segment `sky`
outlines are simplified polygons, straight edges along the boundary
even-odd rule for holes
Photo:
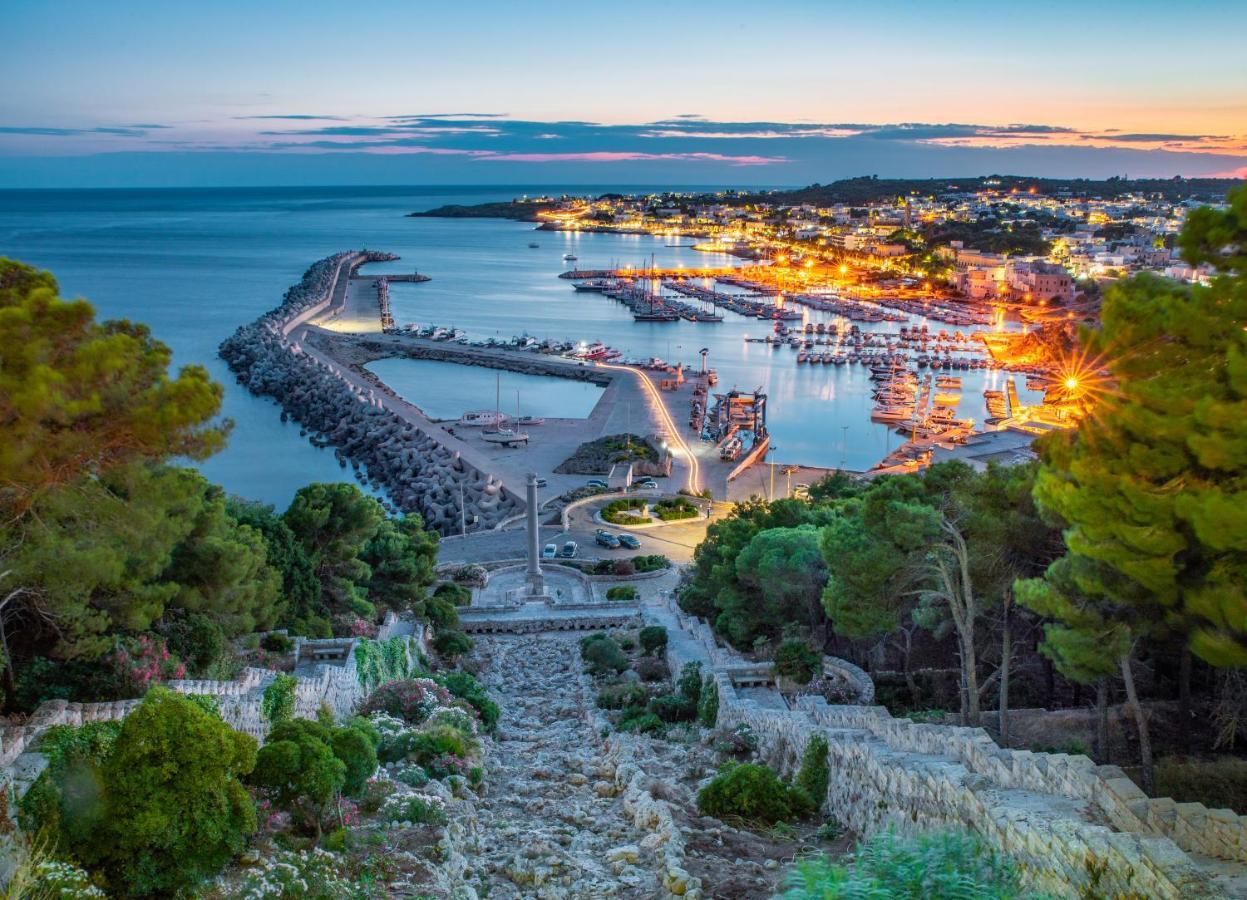
[[[1247,4],[1239,0],[1052,0],[1043,4],[949,0],[715,2],[497,2],[218,0],[0,0],[6,34],[0,79],[0,187],[180,186],[276,184],[682,184],[796,185],[858,175],[925,177],[1002,173],[1059,176],[1247,175]]]

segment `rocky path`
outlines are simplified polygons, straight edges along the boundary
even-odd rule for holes
[[[614,791],[598,737],[588,717],[594,698],[581,672],[576,637],[559,635],[478,637],[476,655],[484,668],[481,676],[502,707],[502,717],[487,766],[487,791],[477,808],[477,823],[463,850],[473,869],[467,880],[483,898],[658,898],[666,893],[659,885],[656,854],[639,846],[644,836],[635,828]]]

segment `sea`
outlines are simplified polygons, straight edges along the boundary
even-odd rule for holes
[[[396,322],[461,328],[472,338],[527,336],[579,342],[602,341],[630,357],[700,365],[702,349],[719,375],[719,388],[766,392],[774,462],[865,470],[903,440],[882,424],[872,423],[869,371],[863,366],[797,366],[795,351],[745,341],[768,333],[771,325],[723,310],[723,323],[637,323],[623,306],[598,294],[577,292],[557,275],[573,265],[562,258],[571,253],[581,269],[631,265],[638,268],[737,264],[735,258],[692,250],[692,239],[666,236],[539,232],[529,223],[492,219],[411,218],[406,214],[447,204],[474,204],[542,194],[628,192],[659,188],[612,186],[539,186],[49,190],[0,191],[0,254],[52,271],[64,295],[90,299],[101,318],[140,321],[173,350],[175,366],[201,364],[226,387],[222,414],[234,423],[227,449],[199,465],[204,474],[235,494],[283,507],[303,484],[349,478],[329,450],[313,447],[295,423],[282,423],[277,405],[242,389],[217,355],[218,344],[236,328],[275,306],[312,262],[343,249],[364,248],[391,251],[401,258],[365,271],[424,272],[431,282],[390,284]],[[548,417],[584,415],[596,399],[595,388],[555,378],[522,377],[447,364],[393,359],[374,364],[398,392],[436,417],[454,417],[468,409],[493,408]],[[1004,388],[1003,372],[958,372],[964,381],[960,415],[983,420],[983,388]],[[806,311],[809,321],[832,321],[830,314]]]

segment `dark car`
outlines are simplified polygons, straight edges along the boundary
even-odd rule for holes
[[[642,545],[638,538],[630,534],[621,534],[617,536],[618,544],[629,549],[637,549]]]
[[[622,542],[622,538],[604,530],[599,529],[595,533],[595,538],[597,543],[602,546],[611,549],[615,549],[619,548]]]
[[[567,541],[563,546],[559,555],[563,558],[573,558],[576,556],[578,548],[575,541]]]

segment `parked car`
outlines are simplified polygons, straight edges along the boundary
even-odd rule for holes
[[[586,487],[597,488],[603,490],[607,490],[608,486],[605,481],[598,479],[592,479],[586,482]]]
[[[548,483],[547,479],[543,477],[538,477],[535,482],[537,487],[546,487]]]
[[[547,543],[544,547],[542,553],[542,559],[554,559],[557,555],[557,546],[553,543]]]
[[[602,546],[611,549],[616,549],[620,547],[621,542],[621,538],[610,532],[600,529],[595,532],[595,538],[597,543]]]
[[[644,478],[633,482],[632,485],[633,489],[640,490],[655,490],[659,488],[657,484],[652,478]]]
[[[568,541],[564,543],[561,551],[560,556],[564,558],[574,558],[577,554],[578,547],[576,541]]]
[[[630,534],[621,534],[617,536],[617,538],[619,544],[629,549],[638,549],[641,545],[640,539]]]

